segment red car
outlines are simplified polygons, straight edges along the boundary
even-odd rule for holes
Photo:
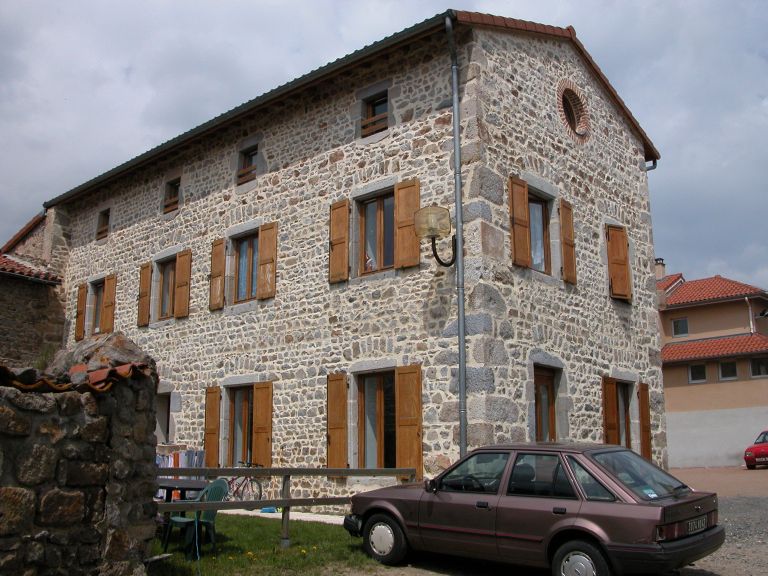
[[[744,457],[746,467],[751,470],[760,465],[768,465],[768,429],[759,434],[754,443],[745,450]]]
[[[551,569],[553,576],[618,576],[633,573],[659,574],[682,567],[715,551],[725,541],[725,528],[719,524],[717,494],[695,491],[635,453],[617,446],[545,443],[492,446],[475,450],[436,478],[423,483],[378,489],[353,496],[351,513],[345,517],[344,526],[352,536],[362,536],[365,552],[384,564],[398,564],[410,549],[444,553]]]

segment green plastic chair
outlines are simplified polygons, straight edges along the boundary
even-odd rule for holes
[[[200,553],[199,540],[193,542],[195,535],[195,518],[199,528],[205,528],[205,533],[211,540],[213,553],[216,554],[216,542],[215,521],[217,510],[195,511],[194,518],[176,515],[170,517],[165,533],[163,551],[167,551],[168,543],[173,527],[177,526],[185,531],[185,548],[189,557],[194,549],[198,557]],[[228,491],[228,485],[226,480],[220,478],[206,485],[194,501],[216,502],[223,501]]]

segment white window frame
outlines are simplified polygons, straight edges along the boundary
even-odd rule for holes
[[[754,361],[759,360],[766,362],[768,365],[768,357],[760,357],[756,358],[750,358],[750,374],[751,378],[768,378],[768,374],[754,374],[753,363]]]
[[[725,360],[718,363],[718,373],[720,381],[730,381],[738,379],[738,364],[736,360]],[[723,376],[723,364],[733,364],[736,370],[736,375],[727,377]]]
[[[706,363],[698,363],[694,364],[688,364],[688,382],[692,384],[699,383],[707,383],[707,370]],[[694,380],[692,377],[692,368],[695,366],[704,366],[704,379]]]
[[[673,337],[685,337],[689,335],[689,325],[687,317],[680,317],[671,319],[672,327],[672,333]],[[676,323],[685,321],[685,332],[678,333],[676,330]]]

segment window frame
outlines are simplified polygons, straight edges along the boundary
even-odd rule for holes
[[[358,276],[365,276],[395,269],[395,258],[396,248],[395,244],[396,234],[395,216],[396,212],[394,188],[385,190],[374,196],[357,200],[358,213],[359,243]],[[376,257],[379,267],[366,271],[366,207],[376,201]],[[391,240],[392,252],[391,265],[384,266],[384,249],[386,240],[385,229],[385,202],[387,198],[392,198],[392,215]]]
[[[631,410],[632,390],[633,386],[631,382],[616,381],[617,417],[619,436],[619,445],[626,447],[628,449],[632,449],[631,420]],[[623,431],[621,424],[623,415],[624,422]],[[625,442],[622,442],[622,433],[623,433]]]
[[[258,228],[248,233],[229,238],[232,247],[234,258],[234,262],[232,276],[233,280],[232,301],[233,305],[256,300],[258,295],[257,291],[258,285],[258,256],[260,247],[259,244],[260,237]],[[243,298],[239,298],[238,290],[240,275],[240,247],[243,242],[247,242],[246,290],[246,296]],[[254,263],[254,243],[255,245],[255,254],[256,260]],[[256,269],[256,276],[254,276],[254,266]]]
[[[550,240],[550,200],[539,196],[531,192],[531,187],[529,186],[528,200],[529,222],[529,233],[530,267],[531,269],[544,274],[551,275],[552,271]],[[534,231],[533,220],[531,212],[531,205],[540,205],[542,214],[542,239],[544,255],[544,270],[535,267],[533,258],[534,254]]]
[[[557,374],[556,371],[542,367],[536,366],[534,369],[534,401],[535,423],[535,438],[536,442],[553,441],[557,441],[556,410],[557,394],[556,378]],[[543,435],[542,424],[545,413],[548,421],[548,437],[544,439]],[[546,388],[548,402],[545,411],[541,399],[541,392],[542,388]]]
[[[238,156],[236,179],[236,185],[242,185],[255,179],[259,168],[258,157],[260,153],[260,147],[258,142],[245,147],[239,151]]]
[[[155,262],[158,273],[158,293],[156,315],[156,320],[160,321],[174,318],[176,273],[176,254],[172,257]],[[163,316],[163,306],[166,295],[164,289],[166,274],[170,275],[168,282],[167,306],[168,314]]]
[[[166,214],[178,210],[181,204],[181,178],[177,177],[166,182],[163,198],[163,213]],[[175,195],[171,194],[175,192]]]
[[[689,336],[689,326],[687,317],[680,317],[671,319],[672,329],[672,333],[673,337],[684,337]],[[678,322],[685,322],[685,332],[678,332],[676,328]]]
[[[720,381],[732,381],[738,379],[738,362],[735,360],[722,360],[718,362],[718,375]],[[723,376],[723,366],[727,364],[732,364],[734,369],[734,376]]]
[[[688,376],[688,383],[691,384],[706,383],[708,380],[707,370],[706,363],[697,363],[693,364],[688,364],[687,368]],[[704,370],[704,375],[703,379],[693,379],[693,375],[692,371],[693,367],[703,366]]]
[[[363,99],[363,109],[360,122],[360,133],[362,139],[388,130],[389,126],[390,101],[387,89],[369,97]],[[376,108],[382,101],[386,106],[385,111],[375,115]]]
[[[227,393],[229,396],[229,437],[227,457],[232,467],[237,466],[238,462],[252,462],[253,447],[252,444],[254,388],[252,384],[247,385],[227,387]],[[236,458],[234,453],[236,444],[235,437],[236,411],[236,397],[238,393],[245,393],[242,403],[240,416],[244,424],[242,428],[243,437],[242,441],[241,454]]]
[[[95,237],[96,240],[101,240],[105,239],[109,236],[110,228],[110,224],[111,208],[106,208],[98,212]]]
[[[396,409],[397,403],[395,387],[396,387],[396,373],[395,370],[373,372],[358,374],[356,378],[357,382],[358,430],[358,468],[369,468],[366,464],[366,380],[370,378],[377,378],[376,389],[376,453],[377,461],[375,468],[396,467],[396,461],[390,466],[386,466],[386,457],[388,447],[386,441],[385,421],[387,412],[385,402],[386,402],[384,388],[385,380],[388,376],[391,380],[392,390],[393,414]],[[396,460],[397,442],[397,423],[395,418],[392,423],[394,430],[394,445],[393,455]]]
[[[750,378],[768,378],[768,357],[759,357],[755,358],[750,358]],[[766,369],[766,374],[755,373],[755,362],[762,362]]]
[[[89,325],[90,335],[101,334],[101,319],[104,312],[104,305],[106,277],[89,283],[89,301],[91,312]]]

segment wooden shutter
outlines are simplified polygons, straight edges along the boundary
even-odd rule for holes
[[[652,455],[651,428],[650,400],[649,391],[649,387],[647,383],[640,383],[638,387],[638,398],[640,422],[640,433],[641,455],[650,461]]]
[[[78,341],[84,339],[85,329],[85,314],[87,298],[87,284],[83,283],[83,284],[78,285],[75,324],[75,340]]]
[[[149,325],[150,316],[150,299],[151,287],[152,263],[146,263],[141,266],[140,271],[138,305],[138,318],[137,325],[140,327]]]
[[[101,334],[113,332],[114,328],[115,301],[116,297],[116,275],[113,274],[108,276],[104,279],[104,290],[100,320],[100,324],[99,329]]]
[[[205,467],[216,467],[220,466],[219,455],[220,406],[220,387],[206,387],[205,406],[204,441],[205,459]]]
[[[332,468],[343,468],[348,467],[347,430],[347,384],[345,372],[327,375],[327,467]]]
[[[577,281],[576,266],[575,236],[574,232],[573,215],[572,205],[564,199],[560,199],[560,207],[559,211],[560,219],[561,236],[562,258],[562,277],[563,281],[575,285]]]
[[[348,280],[349,274],[349,200],[345,199],[332,204],[330,210],[329,241],[329,282],[332,283],[342,282]]]
[[[610,297],[627,300],[631,300],[631,292],[630,271],[628,249],[628,241],[625,228],[617,226],[608,225],[606,230],[608,261],[610,288]]]
[[[421,373],[421,365],[416,365],[395,368],[395,398],[396,406],[395,410],[396,426],[396,467],[412,467],[416,469],[417,479],[422,477],[422,434]]]
[[[609,444],[619,444],[620,438],[618,424],[617,381],[613,378],[607,377],[603,377],[602,389],[603,395],[604,437],[604,443]]]
[[[189,313],[190,293],[191,265],[191,251],[190,249],[180,252],[176,255],[174,299],[174,318],[188,317]]]
[[[394,268],[401,268],[420,265],[420,242],[415,233],[414,213],[420,208],[420,185],[418,179],[397,183],[394,190],[395,233],[394,250]]]
[[[253,385],[253,398],[252,449],[252,462],[265,467],[271,467],[272,463],[272,382],[261,382]]]
[[[257,287],[257,299],[264,299],[274,297],[276,292],[276,268],[277,246],[277,223],[274,222],[262,225],[259,229],[259,236],[258,240],[259,244]]]
[[[225,272],[225,241],[223,237],[214,241],[211,248],[211,265],[209,292],[209,311],[218,310],[224,308]]]
[[[509,180],[509,197],[511,242],[513,253],[513,264],[526,267],[531,267],[530,226],[530,215],[528,201],[528,184],[524,181],[513,176]]]

